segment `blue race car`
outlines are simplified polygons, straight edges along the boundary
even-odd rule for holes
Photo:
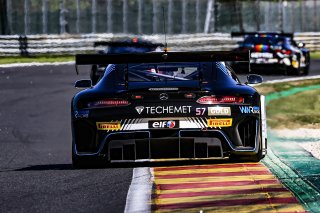
[[[301,75],[307,75],[309,71],[310,61],[310,55],[309,50],[304,47],[306,45],[302,43],[297,44],[293,39],[293,34],[289,33],[261,32],[246,32],[240,33],[236,32],[232,32],[231,35],[232,37],[239,36],[244,36],[244,41],[239,43],[239,47],[234,50],[249,50],[251,53],[251,59],[250,61],[252,70],[255,71],[264,70],[270,72],[272,72],[274,69],[282,71],[286,74]],[[239,63],[235,63],[234,70],[241,69],[241,65],[248,66],[240,63]]]
[[[230,158],[236,160],[258,161],[265,156],[267,139],[266,130],[266,121],[264,99],[254,88],[240,82],[236,75],[223,61],[249,61],[249,52],[152,52],[144,53],[76,55],[76,65],[87,65],[98,64],[102,66],[107,66],[102,79],[93,87],[91,80],[81,80],[76,82],[76,88],[86,88],[74,96],[72,100],[71,112],[72,126],[72,158],[74,167],[96,166],[110,162],[143,161],[154,159],[193,159]],[[249,75],[247,84],[262,83],[261,75]]]

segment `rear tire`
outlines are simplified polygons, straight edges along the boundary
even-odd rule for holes
[[[232,154],[229,156],[229,160],[233,162],[259,162],[265,157],[260,153],[258,153],[254,155],[246,155],[248,156],[242,155],[238,155]]]
[[[309,65],[307,65],[304,69],[303,75],[308,75],[309,73]]]
[[[305,57],[307,57],[305,59],[305,63],[306,65],[304,69],[303,70],[303,75],[308,75],[309,74],[310,62],[310,55],[308,52]]]
[[[261,139],[259,145],[258,153],[257,153],[253,155],[244,155],[230,154],[229,159],[230,160],[234,162],[260,162],[260,160],[261,160],[265,157],[262,153],[262,148]]]
[[[253,162],[260,162],[260,160],[261,160],[265,157],[262,155],[262,151],[263,150],[259,149],[258,153],[254,155],[250,156],[248,156],[248,161]]]
[[[295,68],[291,66],[289,69],[290,69],[289,72],[290,74],[298,76],[305,75],[305,68],[301,68],[301,64],[300,62],[301,56],[299,56],[298,61],[297,59],[298,63],[299,63],[297,68]]]
[[[292,75],[299,76],[303,74],[304,72],[300,67],[300,63],[298,68],[292,68],[294,67],[289,68],[290,70],[288,73]]]

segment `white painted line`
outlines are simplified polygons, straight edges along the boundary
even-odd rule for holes
[[[6,68],[23,67],[40,66],[52,66],[69,65],[73,65],[76,63],[73,61],[70,61],[66,62],[45,62],[41,63],[37,62],[27,63],[18,63],[8,64],[4,64],[0,65],[0,68]]]
[[[265,83],[273,84],[277,83],[281,83],[293,81],[306,80],[319,79],[320,77],[320,75],[317,75],[313,76],[307,76],[301,77],[289,78],[277,80],[273,80],[262,82]]]
[[[126,202],[125,210],[124,212],[126,213],[139,212],[151,212],[151,197],[153,181],[153,178],[151,169],[146,167],[142,167],[144,168],[134,168],[133,173],[132,181],[128,191]]]

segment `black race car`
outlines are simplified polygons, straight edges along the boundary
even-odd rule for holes
[[[86,88],[73,97],[71,109],[72,127],[72,156],[73,164],[76,168],[103,164],[107,162],[128,161],[143,161],[153,159],[178,159],[231,158],[237,160],[259,161],[265,156],[267,147],[266,122],[264,99],[256,90],[247,84],[262,83],[262,78],[258,75],[248,75],[248,82],[242,84],[232,70],[223,61],[249,61],[249,52],[154,52],[146,53],[76,55],[76,65],[98,64],[107,66],[103,78],[93,87],[90,80],[81,80],[76,82],[75,87],[80,88]]]
[[[300,74],[307,75],[309,71],[310,59],[310,54],[308,50],[304,46],[306,44],[302,43],[297,44],[293,39],[293,33],[257,32],[246,32],[242,33],[234,32],[230,34],[232,37],[239,36],[244,36],[244,41],[239,43],[239,47],[234,50],[241,50],[239,51],[247,50],[251,50],[251,59],[250,61],[252,70],[254,71],[265,70],[271,72],[275,69],[282,71],[287,74],[302,75]],[[243,67],[247,68],[247,64],[236,63],[234,68],[243,70]]]
[[[96,42],[94,43],[94,47],[102,46],[107,47],[103,49],[98,51],[99,54],[108,54],[129,53],[140,53],[157,51],[161,51],[164,46],[162,43],[156,43],[142,38],[134,37],[133,38],[129,38],[117,39],[109,41],[102,41]],[[103,75],[104,71],[106,67],[105,66],[97,65],[93,65],[91,70],[90,77],[92,81],[93,86],[94,85],[100,80]]]

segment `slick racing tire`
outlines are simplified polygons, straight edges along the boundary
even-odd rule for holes
[[[235,162],[260,162],[260,160],[261,160],[265,157],[262,153],[262,147],[261,142],[260,140],[258,152],[256,154],[252,155],[244,155],[230,154],[229,159],[230,161]]]
[[[308,65],[304,68],[303,73],[303,75],[308,75],[309,73],[309,65]]]
[[[303,70],[303,75],[308,75],[309,74],[310,62],[310,54],[308,53],[307,52],[305,60],[307,61],[305,61],[306,65]]]
[[[299,63],[298,61],[298,66],[299,67],[295,68],[291,66],[289,69],[290,69],[288,73],[292,75],[294,75],[299,76],[304,74],[305,72],[304,68],[301,67],[300,58],[300,56],[298,59]]]
[[[303,68],[302,70],[299,66],[299,68],[291,68],[290,72],[289,73],[289,74],[297,76],[299,76],[303,74]]]
[[[260,162],[264,157],[261,152],[256,153],[258,154],[252,155],[247,155],[249,156],[242,155],[238,155],[232,154],[229,156],[229,160],[233,162]]]

